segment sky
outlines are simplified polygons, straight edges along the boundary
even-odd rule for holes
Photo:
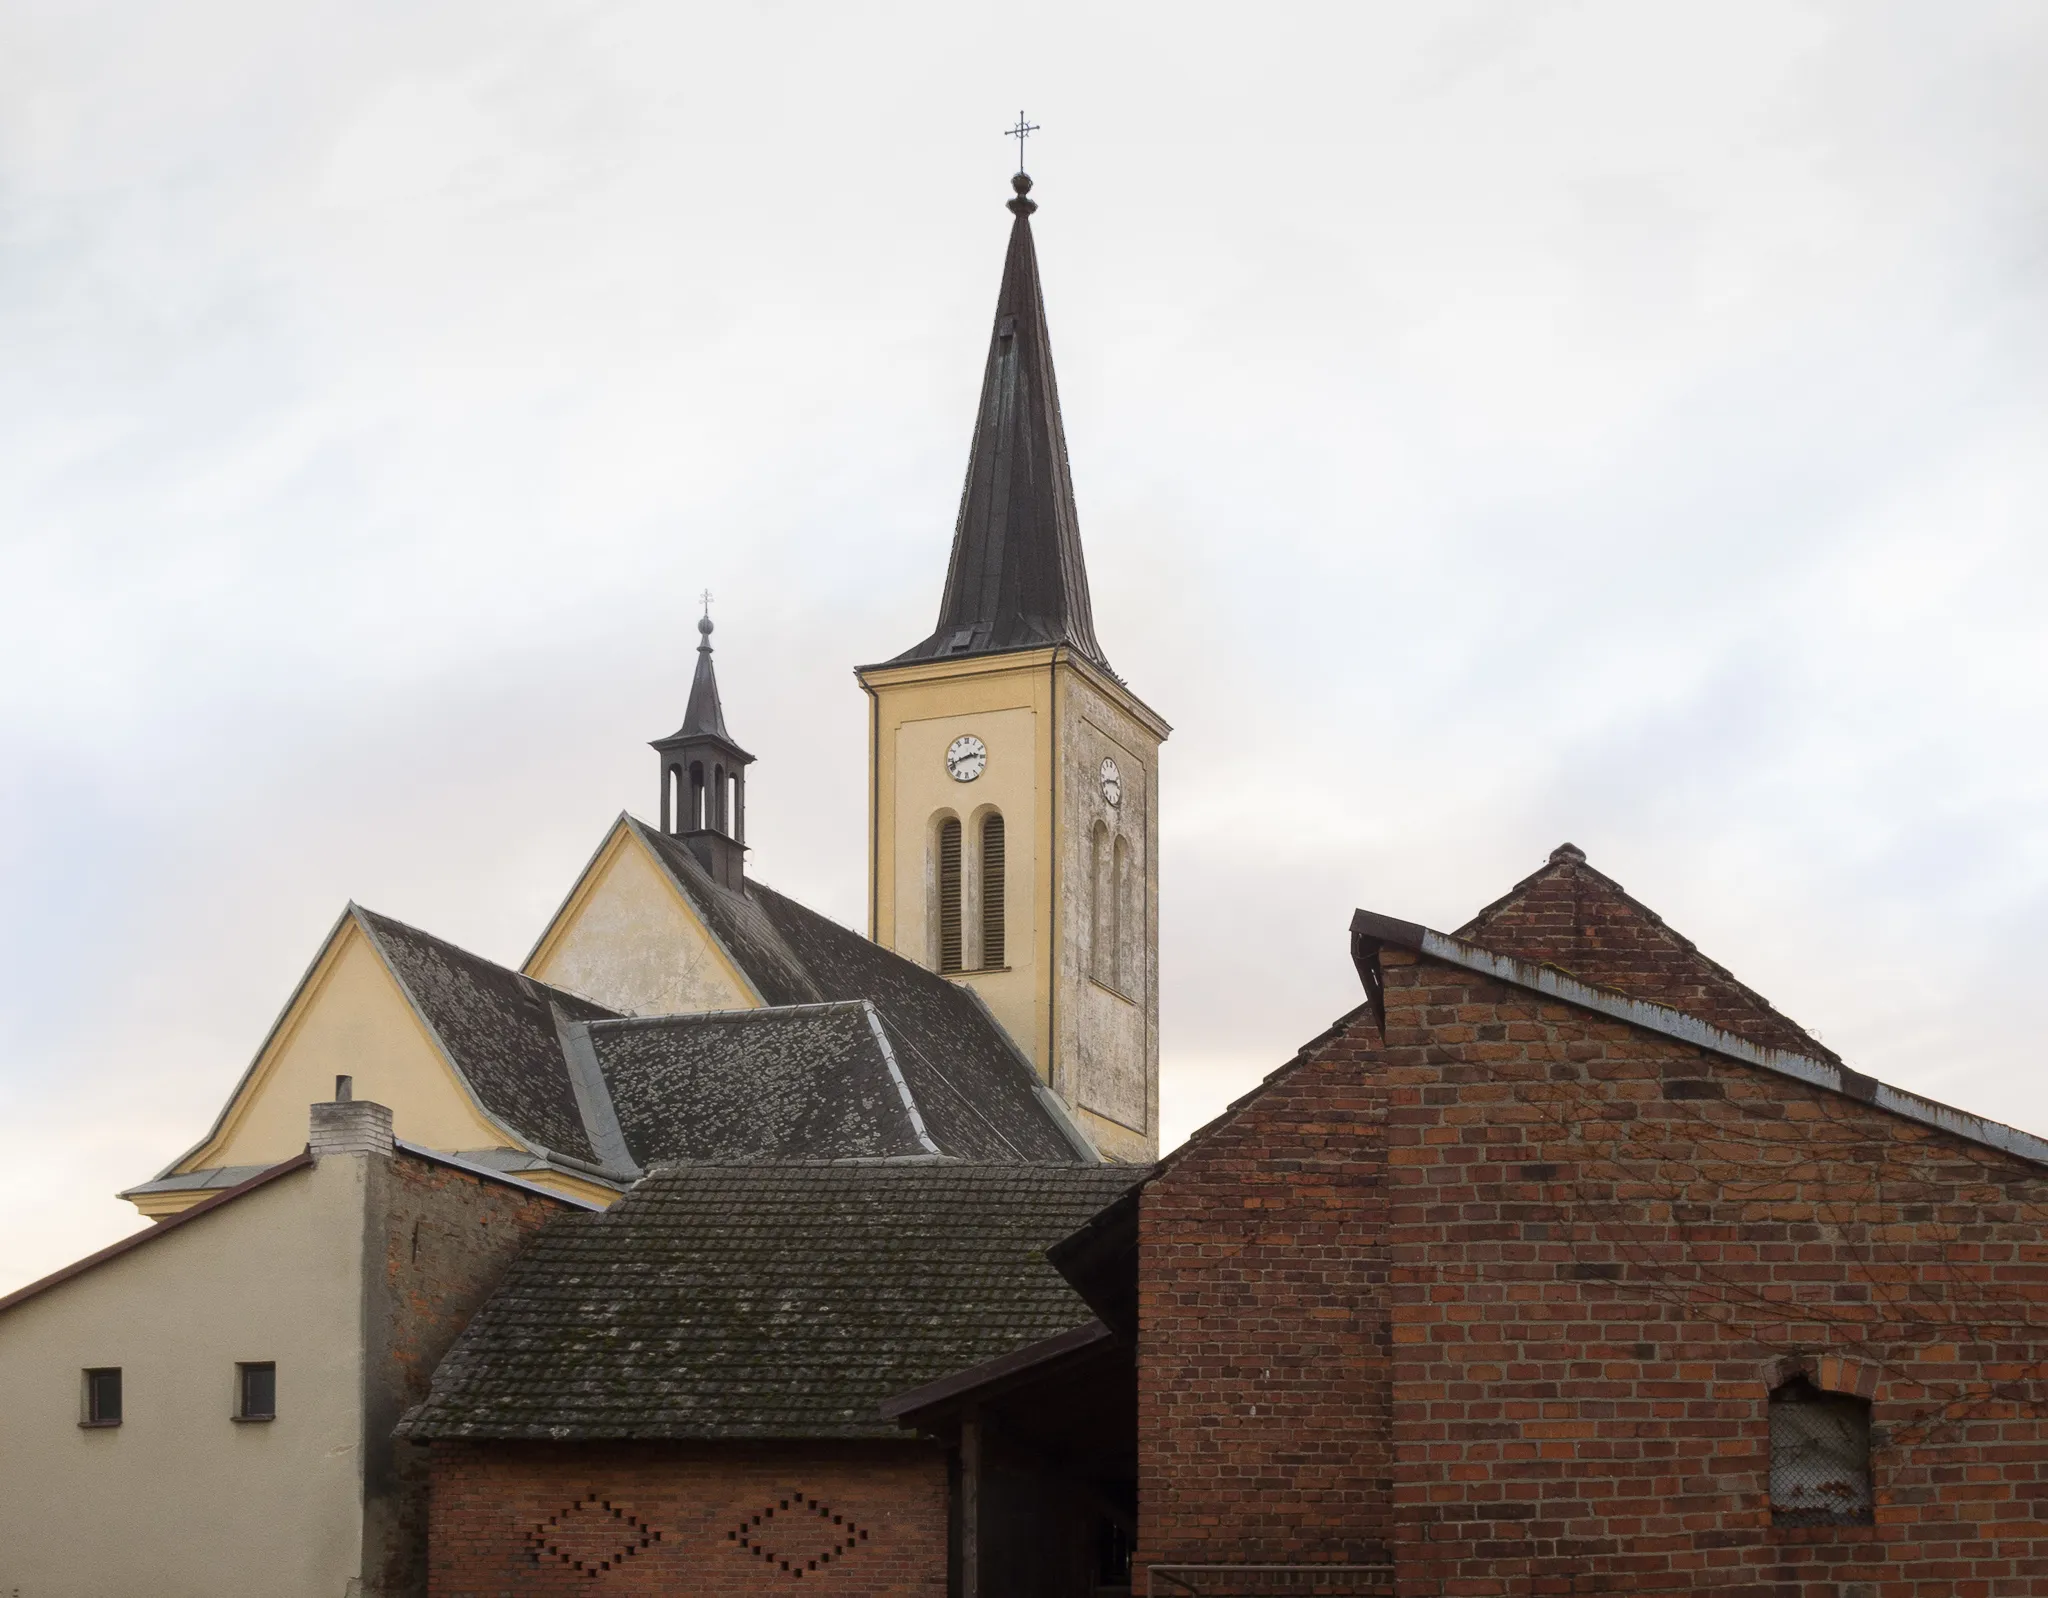
[[[517,963],[616,813],[656,807],[655,738],[681,718],[699,589],[713,590],[727,719],[748,749],[753,874],[848,923],[864,921],[865,706],[850,669],[924,637],[935,618],[1008,221],[1009,122],[1029,111],[1037,238],[1100,636],[1114,666],[1176,727],[1162,762],[1162,1102],[1174,1143],[1359,1000],[1344,929],[1355,906],[1453,929],[1567,841],[1864,1072],[2047,1133],[2039,1002],[2048,934],[2048,8],[2022,3],[975,4],[757,5],[0,0],[0,1121],[0,1293],[142,1224],[113,1191],[151,1176],[202,1135],[348,899]]]

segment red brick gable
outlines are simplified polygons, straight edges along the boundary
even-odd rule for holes
[[[1588,865],[1584,853],[1567,842],[1552,852],[1545,866],[1481,911],[1454,935],[1492,952],[1556,968],[1585,983],[1677,1009],[1762,1046],[1840,1063],[1831,1050],[1712,960],[1614,881]]]
[[[2048,1568],[2048,1186],[2042,1166],[1858,1099],[1410,949],[1381,947],[1385,1024],[1358,1010],[1166,1160],[1139,1198],[1139,1589],[1165,1593],[1501,1598],[1715,1593],[1720,1598],[2004,1598],[2042,1591]],[[1772,1391],[1792,1379],[1871,1402],[1871,1523],[1800,1524],[1771,1508]]]

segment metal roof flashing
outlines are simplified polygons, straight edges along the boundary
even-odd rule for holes
[[[2048,1139],[1888,1085],[1843,1065],[1760,1046],[1684,1012],[1585,984],[1552,967],[1501,955],[1426,927],[1359,909],[1352,919],[1353,956],[1360,978],[1380,1015],[1376,952],[1382,945],[1407,949],[1440,962],[1498,980],[1704,1050],[1830,1091],[2048,1169]]]

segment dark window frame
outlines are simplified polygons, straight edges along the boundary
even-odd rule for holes
[[[260,1423],[273,1421],[277,1418],[276,1361],[237,1362],[236,1369],[236,1403],[233,1418],[237,1423]],[[267,1386],[267,1405],[264,1401],[264,1390]]]
[[[119,1427],[123,1422],[123,1367],[88,1367],[82,1371],[82,1417],[78,1423],[82,1428],[97,1429]]]

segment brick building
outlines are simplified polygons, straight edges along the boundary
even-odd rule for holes
[[[1353,948],[1369,1000],[1161,1164],[1139,1191],[1055,1254],[1110,1320],[1137,1308],[1139,1581],[1156,1594],[1288,1591],[1511,1595],[1704,1591],[1785,1598],[2048,1592],[2048,1145],[1861,1077],[1564,846],[1543,869],[1452,937],[1361,911]]]
[[[1089,1307],[1044,1259],[1044,1251],[1128,1186],[1133,1171],[1108,1165],[980,1165],[926,1155],[907,1159],[676,1166],[651,1173],[612,1209],[550,1228],[517,1264],[436,1373],[428,1401],[403,1421],[400,1434],[430,1450],[432,1480],[430,1591],[437,1598],[564,1593],[737,1594],[790,1589],[943,1598],[960,1544],[956,1455],[881,1413],[890,1395],[1090,1322]],[[1080,1546],[1093,1531],[1075,1515],[1042,1517],[1052,1536]],[[1086,1397],[1071,1385],[1061,1395],[1070,1408]],[[1128,1432],[1128,1404],[1114,1418]]]

